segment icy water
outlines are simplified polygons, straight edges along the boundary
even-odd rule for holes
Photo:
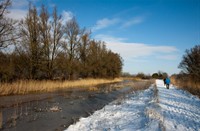
[[[91,87],[85,88],[76,88],[60,90],[54,92],[22,95],[4,96],[0,96],[0,130],[5,131],[60,131],[65,129],[72,124],[78,121],[80,117],[86,117],[91,115],[97,110],[101,110],[104,106],[117,99],[123,97],[133,91],[138,89],[138,86],[146,88],[146,85],[151,81],[139,81],[135,82],[131,81],[124,81],[119,83],[105,84],[99,85],[94,88],[97,90],[91,90]]]
[[[176,87],[170,85],[170,89],[166,89],[164,85],[162,80],[156,80],[156,86],[152,86],[148,89],[143,91],[133,92],[124,98],[120,100],[119,99],[113,102],[106,106],[102,109],[95,112],[90,116],[86,118],[82,118],[75,124],[68,127],[65,131],[76,131],[80,130],[85,131],[105,131],[109,130],[114,131],[135,131],[139,130],[146,131],[158,131],[162,130],[171,131],[200,131],[200,100],[198,97],[194,96],[187,92],[176,88]]]

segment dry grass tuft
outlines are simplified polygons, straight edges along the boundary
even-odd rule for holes
[[[7,95],[24,94],[32,93],[37,92],[50,92],[55,91],[61,89],[71,88],[78,87],[84,87],[95,86],[99,84],[104,84],[118,82],[122,81],[122,79],[121,78],[117,78],[112,80],[104,79],[86,79],[71,81],[55,81],[47,80],[43,81],[29,80],[22,80],[11,83],[4,83],[0,85],[0,96]]]
[[[49,109],[51,112],[58,112],[62,110],[61,108],[57,106],[54,106]]]

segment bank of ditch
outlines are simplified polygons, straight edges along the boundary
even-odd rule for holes
[[[28,130],[35,130],[39,131],[48,130],[61,130],[65,129],[71,124],[79,120],[80,117],[86,117],[92,114],[93,112],[102,108],[107,104],[114,100],[124,97],[127,93],[138,90],[142,90],[147,88],[154,82],[149,80],[147,81],[135,81],[125,80],[121,82],[110,84],[105,84],[94,87],[69,89],[61,90],[54,92],[38,94],[21,95],[13,96],[2,96],[0,99],[0,112],[1,116],[0,121],[0,130],[7,130],[12,131],[19,130],[23,131]]]

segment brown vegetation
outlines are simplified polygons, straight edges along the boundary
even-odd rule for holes
[[[122,69],[122,59],[119,54],[115,53],[110,50],[106,48],[106,43],[92,39],[91,38],[91,32],[84,28],[81,28],[75,18],[72,19],[64,23],[62,20],[62,16],[59,15],[56,8],[54,8],[53,12],[49,12],[44,5],[39,10],[34,6],[30,4],[28,12],[26,16],[23,20],[14,22],[17,26],[7,27],[8,23],[11,23],[12,21],[6,17],[8,7],[10,6],[11,2],[10,0],[3,0],[0,4],[0,82],[12,82],[18,80],[24,79],[35,80],[50,80],[58,78],[66,80],[72,80],[80,78],[112,78],[119,77]],[[13,49],[11,51],[8,46],[12,44]],[[14,36],[11,39],[10,35],[4,35],[10,33]],[[4,34],[7,30],[8,32]],[[7,53],[4,51],[7,50]]]
[[[198,95],[200,98],[200,45],[197,45],[192,48],[188,50],[188,49],[186,50],[182,60],[180,64],[179,63],[179,68],[183,69],[182,70],[182,72],[178,74],[176,74],[171,77],[172,81],[174,84],[187,90],[193,94]]]
[[[183,75],[179,74],[180,75],[173,75],[171,78],[172,83],[180,88],[181,88],[190,92],[191,93],[200,97],[200,81],[196,82],[192,79],[191,78],[186,76],[187,75]]]
[[[110,83],[119,82],[123,80],[119,78],[117,78],[112,80],[104,79],[87,79],[72,81],[57,81],[45,80],[41,81],[31,80],[21,80],[11,83],[4,83],[0,85],[0,96],[4,95],[8,95],[25,94],[37,92],[48,92],[57,91],[55,90],[70,88],[75,87],[79,88],[84,87],[95,86],[99,84],[103,84]]]
[[[149,88],[155,81],[153,79],[149,80],[140,80],[142,79],[139,80],[138,78],[136,82],[134,79],[133,83],[133,87],[134,91],[140,90],[144,90]]]

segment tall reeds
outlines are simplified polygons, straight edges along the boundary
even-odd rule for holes
[[[0,88],[0,96],[5,95],[6,95],[25,94],[39,92],[50,92],[55,91],[61,89],[78,87],[79,88],[91,86],[95,86],[99,84],[104,84],[118,82],[123,81],[121,80],[123,79],[117,78],[112,80],[104,79],[86,79],[71,81],[56,81],[46,80],[42,81],[30,80],[21,80],[11,83],[1,83]]]
[[[189,78],[181,78],[171,77],[171,80],[174,85],[178,86],[178,88],[181,88],[190,92],[191,93],[200,97],[200,81],[195,82],[195,81]]]

